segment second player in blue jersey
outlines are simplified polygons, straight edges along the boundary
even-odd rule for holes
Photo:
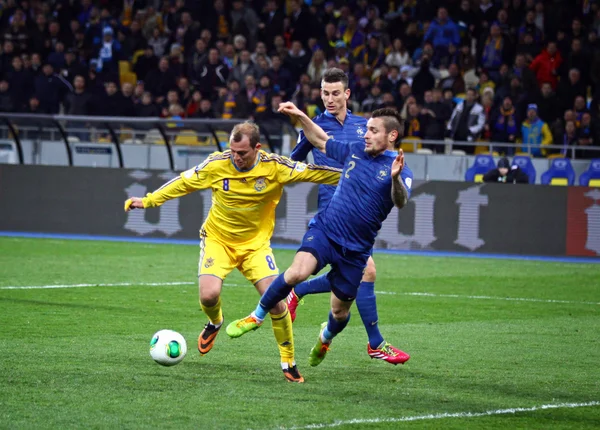
[[[321,84],[321,97],[326,111],[312,120],[318,125],[330,136],[336,139],[340,145],[349,145],[358,144],[364,148],[367,121],[364,117],[352,114],[348,109],[347,103],[350,93],[348,86],[348,78],[342,70],[334,68],[325,71]],[[369,356],[395,364],[405,361],[409,355],[403,354],[384,339],[379,329],[375,291],[376,267],[372,257],[370,257],[363,274],[356,300],[357,307],[368,336],[367,352]],[[288,296],[286,300],[293,321],[295,320],[298,304],[306,295],[331,292],[331,280],[329,274],[325,274],[306,281],[296,286]],[[342,168],[342,164],[315,148],[301,130],[297,144],[291,154],[291,158],[297,161],[304,161],[310,153],[316,163],[333,167]],[[329,185],[319,185],[318,206],[319,213],[328,205],[337,187]]]

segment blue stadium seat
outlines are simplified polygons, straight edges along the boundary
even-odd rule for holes
[[[579,180],[579,185],[583,186],[596,187],[600,187],[600,159],[593,159],[590,164],[587,170],[580,175]]]
[[[569,159],[565,158],[555,158],[551,160],[551,164],[549,170],[543,173],[541,177],[541,183],[545,185],[557,185],[561,186],[574,185],[575,179],[575,173],[573,168]]]
[[[488,154],[480,154],[475,157],[474,162],[472,166],[468,168],[465,174],[465,181],[470,182],[483,182],[483,175],[489,171],[495,168],[495,164],[494,160],[492,156]]]
[[[534,166],[530,157],[528,156],[516,155],[518,156],[514,156],[512,163],[513,166],[517,166],[528,176],[530,184],[534,184],[536,179],[536,171]]]

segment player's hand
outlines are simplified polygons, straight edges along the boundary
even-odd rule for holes
[[[404,154],[402,149],[400,149],[397,156],[394,161],[392,165],[392,169],[391,173],[393,178],[396,178],[400,174],[403,169],[404,165]]]
[[[131,197],[125,201],[124,208],[125,211],[128,212],[132,210],[137,208],[139,209],[143,209],[144,207],[143,203],[142,198],[136,197]]]
[[[278,112],[282,113],[286,115],[295,117],[300,116],[304,113],[295,105],[291,102],[284,102],[279,104]]]

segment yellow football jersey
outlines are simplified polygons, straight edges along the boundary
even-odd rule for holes
[[[168,200],[179,197],[201,189],[212,188],[212,205],[203,227],[207,235],[218,238],[231,245],[249,247],[260,246],[271,238],[275,223],[275,209],[280,200],[284,184],[296,182],[312,182],[333,185],[337,184],[341,173],[340,169],[296,162],[288,158],[260,150],[254,167],[247,171],[238,171],[231,159],[231,151],[214,152],[201,164],[184,172],[154,192],[147,195],[143,200],[145,208],[159,206]]]

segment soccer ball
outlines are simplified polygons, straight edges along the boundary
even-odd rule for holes
[[[166,366],[172,366],[181,362],[184,358],[187,352],[187,345],[183,336],[177,332],[170,330],[161,330],[154,334],[150,342],[150,356],[159,364]]]

